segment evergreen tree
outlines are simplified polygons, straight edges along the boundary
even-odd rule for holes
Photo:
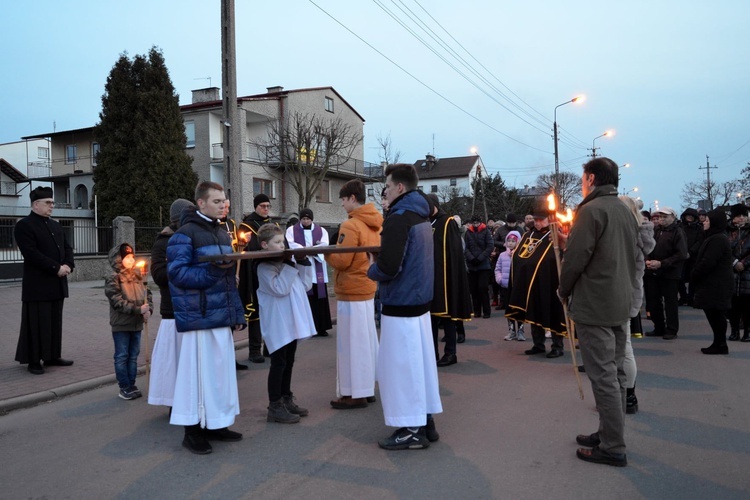
[[[161,212],[163,224],[167,224],[170,204],[177,198],[192,200],[198,178],[191,168],[192,158],[185,153],[186,143],[184,125],[179,106],[179,97],[175,92],[161,51],[153,46],[147,55],[136,55],[131,61],[125,53],[121,55],[108,76],[102,100],[102,110],[93,134],[101,147],[93,174],[100,215],[106,219],[127,215],[142,223],[159,221]]]

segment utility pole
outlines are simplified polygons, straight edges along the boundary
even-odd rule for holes
[[[710,170],[719,168],[715,166],[711,167],[709,163],[709,157],[710,156],[706,155],[706,167],[699,167],[700,170],[706,170],[706,181],[707,195],[709,206],[711,211],[714,207],[713,200],[711,193],[711,187]]]
[[[222,80],[223,142],[225,187],[235,219],[242,219],[244,211],[241,171],[240,172],[241,135],[244,125],[241,121],[237,103],[236,63],[235,30],[235,0],[221,0],[221,33],[222,55]]]
[[[475,188],[472,199],[472,208],[471,215],[473,216],[475,210],[476,198],[477,198],[476,187],[481,191],[484,211],[484,217],[485,223],[488,219],[488,215],[486,203],[486,198],[482,173],[481,166],[477,163],[476,169],[475,184]]]

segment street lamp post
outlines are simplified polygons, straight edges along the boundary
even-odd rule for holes
[[[630,194],[632,192],[638,192],[639,190],[639,188],[638,187],[634,187],[630,189],[623,189],[621,192],[621,194],[626,196]]]
[[[597,147],[596,149],[595,142],[596,140],[602,137],[610,137],[614,135],[614,131],[612,130],[607,130],[602,134],[594,138],[592,142],[592,150],[591,148],[592,154],[592,158],[596,158],[597,154],[596,153]]]
[[[554,189],[556,194],[558,190],[559,166],[558,139],[558,128],[556,118],[556,113],[558,108],[565,105],[570,103],[581,102],[586,98],[582,95],[581,96],[577,96],[570,100],[558,105],[554,109],[553,131],[554,143],[554,158],[555,166]]]

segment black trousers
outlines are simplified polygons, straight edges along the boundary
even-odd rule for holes
[[[533,345],[539,349],[545,350],[546,330],[540,326],[531,324],[531,330]],[[562,351],[564,350],[564,337],[551,332],[552,333],[551,344],[551,348]]]
[[[679,328],[678,305],[678,289],[679,279],[666,279],[654,276],[644,276],[644,282],[648,283],[645,288],[647,296],[647,302],[650,309],[650,319],[653,321],[657,334],[662,335],[666,333],[672,333],[677,334]]]
[[[440,358],[438,345],[439,327],[441,321],[444,329],[446,340],[444,351],[445,355],[456,354],[457,336],[457,323],[463,323],[461,322],[452,320],[448,318],[442,318],[431,315],[431,324],[435,354],[437,361]]]
[[[271,364],[268,376],[268,388],[269,402],[275,402],[281,399],[282,397],[291,395],[291,380],[297,345],[297,341],[295,340],[271,354]]]
[[[726,334],[727,326],[726,310],[714,309],[703,309],[713,333],[713,346],[719,347],[720,346],[727,346]]]
[[[248,341],[249,353],[250,357],[256,356],[261,354],[262,338],[260,323],[259,319],[255,319],[248,322]]]
[[[734,295],[732,298],[732,307],[728,314],[730,323],[733,331],[739,331],[740,327],[740,319],[742,319],[744,326],[744,332],[750,332],[750,295]]]
[[[480,270],[476,271],[469,271],[468,276],[469,286],[475,317],[480,317],[483,315],[490,315],[491,311],[488,287],[491,274],[491,270]]]

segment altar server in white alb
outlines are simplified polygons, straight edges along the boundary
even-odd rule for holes
[[[316,332],[306,293],[312,287],[312,266],[308,258],[298,258],[296,263],[283,257],[263,259],[257,266],[257,274],[259,285],[257,292],[262,335],[271,357],[271,364],[268,377],[268,387],[269,403],[267,421],[282,423],[298,423],[301,416],[308,416],[308,410],[296,405],[291,388],[291,381],[297,346],[297,341],[311,337]],[[284,232],[275,224],[266,224],[260,228],[257,235],[262,249],[266,251],[285,251]]]
[[[326,262],[322,254],[309,256],[313,267],[311,275],[312,286],[307,293],[310,307],[315,323],[317,336],[322,337],[328,336],[327,330],[332,329],[332,324],[329,301],[327,291],[328,276]],[[311,209],[305,208],[300,211],[300,221],[287,228],[286,233],[286,239],[291,249],[297,248],[329,245],[329,236],[327,230],[321,226],[313,222],[314,215]]]
[[[427,448],[430,442],[439,439],[431,414],[442,412],[434,347],[431,328],[430,309],[433,295],[434,263],[432,227],[428,218],[431,214],[431,207],[423,194],[417,191],[418,176],[412,164],[393,164],[386,168],[386,197],[389,204],[389,210],[381,234],[381,250],[377,257],[371,255],[368,276],[380,283],[380,299],[382,307],[380,347],[377,374],[386,425],[399,427],[391,436],[380,441],[380,447],[390,450]]]
[[[182,335],[170,424],[186,426],[183,446],[195,454],[208,454],[213,450],[208,440],[239,441],[243,435],[226,428],[232,425],[239,410],[234,347],[231,330],[246,327],[242,304],[236,286],[235,261],[199,262],[201,257],[232,253],[231,240],[219,221],[224,211],[225,196],[222,185],[211,182],[201,182],[196,189],[195,197],[197,209],[185,208],[181,215],[181,226],[169,240],[167,250],[167,269],[177,332]]]
[[[374,401],[377,359],[379,347],[374,314],[374,297],[377,287],[376,283],[367,277],[368,258],[365,252],[328,254],[325,258],[334,269],[334,289],[337,300],[337,398],[329,403],[335,409],[366,408],[369,400]],[[336,247],[356,247],[379,246],[383,217],[371,202],[366,204],[366,187],[360,179],[353,179],[344,184],[339,193],[340,200],[349,217],[340,227]]]

